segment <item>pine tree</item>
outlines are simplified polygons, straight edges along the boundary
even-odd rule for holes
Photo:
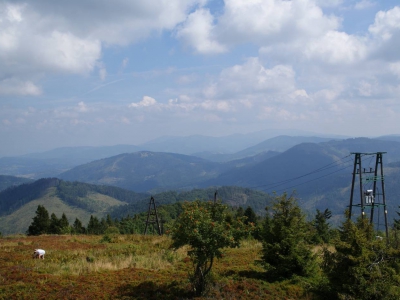
[[[307,223],[303,214],[294,196],[287,197],[286,193],[281,196],[276,197],[273,202],[270,216],[268,206],[261,237],[263,246],[262,253],[262,261],[267,272],[268,279],[277,280],[281,280],[290,278],[294,276],[308,276],[312,274],[316,267],[315,258],[311,251],[308,243]]]
[[[36,211],[36,214],[31,224],[28,229],[27,234],[30,235],[39,235],[48,233],[50,222],[49,214],[45,207],[41,205],[39,205]]]

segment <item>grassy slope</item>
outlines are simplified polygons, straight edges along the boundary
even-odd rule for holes
[[[170,249],[171,241],[169,237],[132,235],[114,236],[111,243],[102,243],[102,236],[64,236],[12,237],[0,239],[0,250],[3,254],[0,260],[0,276],[1,280],[0,291],[0,298],[11,299],[193,299],[188,280],[188,274],[193,268],[192,262],[186,255],[186,249],[180,249],[176,252]],[[260,258],[261,243],[250,240],[244,242],[240,248],[227,249],[223,258],[215,261],[213,271],[215,282],[206,297],[200,297],[195,299],[261,299],[265,300],[278,299],[312,299],[302,286],[287,282],[268,283],[264,279],[263,269],[254,261]],[[31,258],[33,248],[42,248],[46,250],[45,260],[35,260]]]
[[[4,234],[25,233],[32,221],[38,205],[44,205],[50,216],[53,212],[59,219],[63,213],[65,213],[71,225],[77,217],[86,226],[90,218],[91,213],[79,208],[69,206],[55,195],[56,188],[53,187],[48,189],[46,193],[40,198],[30,202],[20,208],[9,215],[0,218],[0,231]],[[103,217],[105,212],[113,206],[118,206],[126,203],[104,195],[92,193],[87,197],[99,204],[100,210],[92,214],[100,218]]]

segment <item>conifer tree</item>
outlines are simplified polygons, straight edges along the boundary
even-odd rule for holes
[[[59,220],[59,224],[61,229],[61,233],[64,234],[70,233],[71,231],[71,229],[69,225],[69,222],[65,214],[66,213],[63,213],[61,219]]]
[[[87,233],[90,234],[94,234],[98,235],[103,233],[101,229],[101,224],[96,216],[91,215],[87,228]]]
[[[289,198],[285,192],[282,196],[277,196],[274,200],[271,209],[267,207],[267,214],[263,226],[261,237],[263,246],[262,253],[262,261],[267,273],[268,278],[272,280],[281,280],[290,278],[294,276],[308,276],[312,274],[316,267],[315,258],[311,251],[308,242],[307,222],[305,221],[305,217],[297,203],[296,199],[292,194]]]
[[[72,229],[73,233],[77,234],[81,234],[85,233],[85,228],[82,224],[82,222],[77,218],[76,218],[72,227]]]
[[[37,208],[35,217],[34,217],[32,222],[28,229],[27,234],[30,235],[39,235],[48,233],[50,222],[49,214],[45,207],[41,205],[38,205],[38,208]]]
[[[247,219],[245,220],[245,224],[253,223],[255,226],[257,223],[257,217],[255,213],[251,207],[249,205],[245,211],[244,210],[244,215]]]
[[[387,245],[385,240],[377,239],[372,225],[367,218],[360,217],[355,224],[347,217],[340,229],[340,236],[334,241],[335,251],[324,249],[324,255],[322,267],[329,280],[329,288],[332,296],[337,299],[400,299],[400,278],[396,275],[399,270],[399,250],[391,248]]]
[[[317,209],[316,211],[317,211],[314,219],[312,223],[313,226],[315,230],[315,233],[313,237],[313,241],[316,243],[325,243],[329,242],[330,238],[330,226],[328,222],[327,221],[331,218],[332,214],[330,210],[326,208],[324,212],[322,212]]]
[[[52,213],[50,217],[50,223],[48,231],[48,233],[53,234],[61,234],[61,230],[60,221],[54,213]]]

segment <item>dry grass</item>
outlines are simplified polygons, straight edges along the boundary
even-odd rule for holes
[[[110,243],[104,243],[102,236],[48,236],[30,237],[20,236],[0,238],[0,250],[3,254],[0,258],[0,299],[86,299],[90,298],[101,299],[187,299],[193,297],[187,277],[193,266],[187,255],[187,247],[176,251],[170,249],[171,241],[169,237],[130,235],[113,235]],[[264,282],[263,269],[254,262],[259,259],[261,244],[254,240],[245,240],[240,248],[226,249],[223,258],[216,261],[213,269],[216,282],[206,298],[223,299],[311,299],[300,287],[287,284],[274,285]],[[45,260],[31,259],[34,248],[46,249]]]

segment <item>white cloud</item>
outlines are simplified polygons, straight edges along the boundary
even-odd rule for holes
[[[295,81],[295,73],[291,66],[281,65],[277,65],[270,69],[268,69],[263,66],[258,58],[254,57],[248,59],[243,65],[238,65],[222,70],[216,82],[205,89],[205,94],[210,97],[226,98],[242,96],[247,94],[268,93],[274,93],[289,92],[294,89]]]
[[[185,20],[188,10],[195,5],[204,5],[203,1],[191,0],[162,0],[155,2],[141,1],[116,0],[112,2],[88,0],[62,2],[41,0],[33,1],[0,1],[0,81],[6,77],[12,77],[20,81],[31,82],[32,86],[36,86],[38,77],[49,74],[68,73],[86,75],[92,72],[101,60],[103,45],[127,45],[149,36],[154,32],[160,32],[164,30],[171,30],[178,24]],[[99,77],[104,80],[106,73],[105,68],[99,68]],[[37,95],[37,91],[32,90],[25,94]],[[124,60],[122,67],[126,67],[128,60]],[[13,92],[9,88],[6,93]],[[22,94],[16,90],[16,94]]]
[[[305,55],[308,59],[312,59],[316,58],[322,62],[333,64],[350,64],[364,59],[367,54],[367,48],[364,40],[356,36],[350,35],[344,32],[332,31],[328,31],[324,36],[317,40],[310,41],[306,46],[304,51]]]
[[[191,45],[198,53],[220,53],[226,51],[226,47],[244,43],[251,42],[261,46],[266,46],[278,43],[284,43],[311,38],[317,38],[323,35],[326,31],[337,29],[339,25],[339,19],[333,16],[326,16],[320,8],[311,0],[286,1],[276,0],[253,1],[245,0],[226,0],[224,8],[223,14],[217,18],[213,17],[208,10],[200,9],[191,14],[188,19],[178,31],[178,37],[182,38],[186,44]]]
[[[203,54],[210,54],[221,53],[226,51],[226,47],[220,44],[213,35],[213,17],[209,11],[205,9],[199,9],[189,15],[187,19],[183,25],[178,29],[176,34],[177,38],[182,40],[187,45],[193,46],[196,52]]]
[[[15,78],[10,78],[8,79],[0,80],[0,95],[13,95],[32,96],[36,96],[41,94],[42,92],[40,88],[30,81],[23,81],[19,79]]]
[[[230,111],[232,109],[230,105],[227,101],[215,101],[207,100],[200,104],[200,106],[206,110],[209,110],[226,112]]]
[[[87,112],[88,110],[87,105],[82,101],[78,103],[77,111],[80,112]]]
[[[381,11],[376,14],[374,23],[369,27],[369,31],[373,37],[373,43],[371,43],[371,47],[373,52],[373,56],[382,59],[389,61],[400,60],[400,51],[397,50],[400,49],[400,7],[397,6],[390,10],[386,11]]]
[[[389,70],[399,78],[400,78],[400,61],[398,62],[397,62],[389,64]]]
[[[140,102],[136,103],[132,103],[128,106],[133,108],[148,107],[153,106],[157,104],[157,101],[153,98],[148,96],[144,96],[142,100]]]
[[[376,2],[375,2],[368,0],[362,0],[358,2],[357,2],[354,7],[355,9],[359,10],[366,9],[372,7],[376,5]]]

